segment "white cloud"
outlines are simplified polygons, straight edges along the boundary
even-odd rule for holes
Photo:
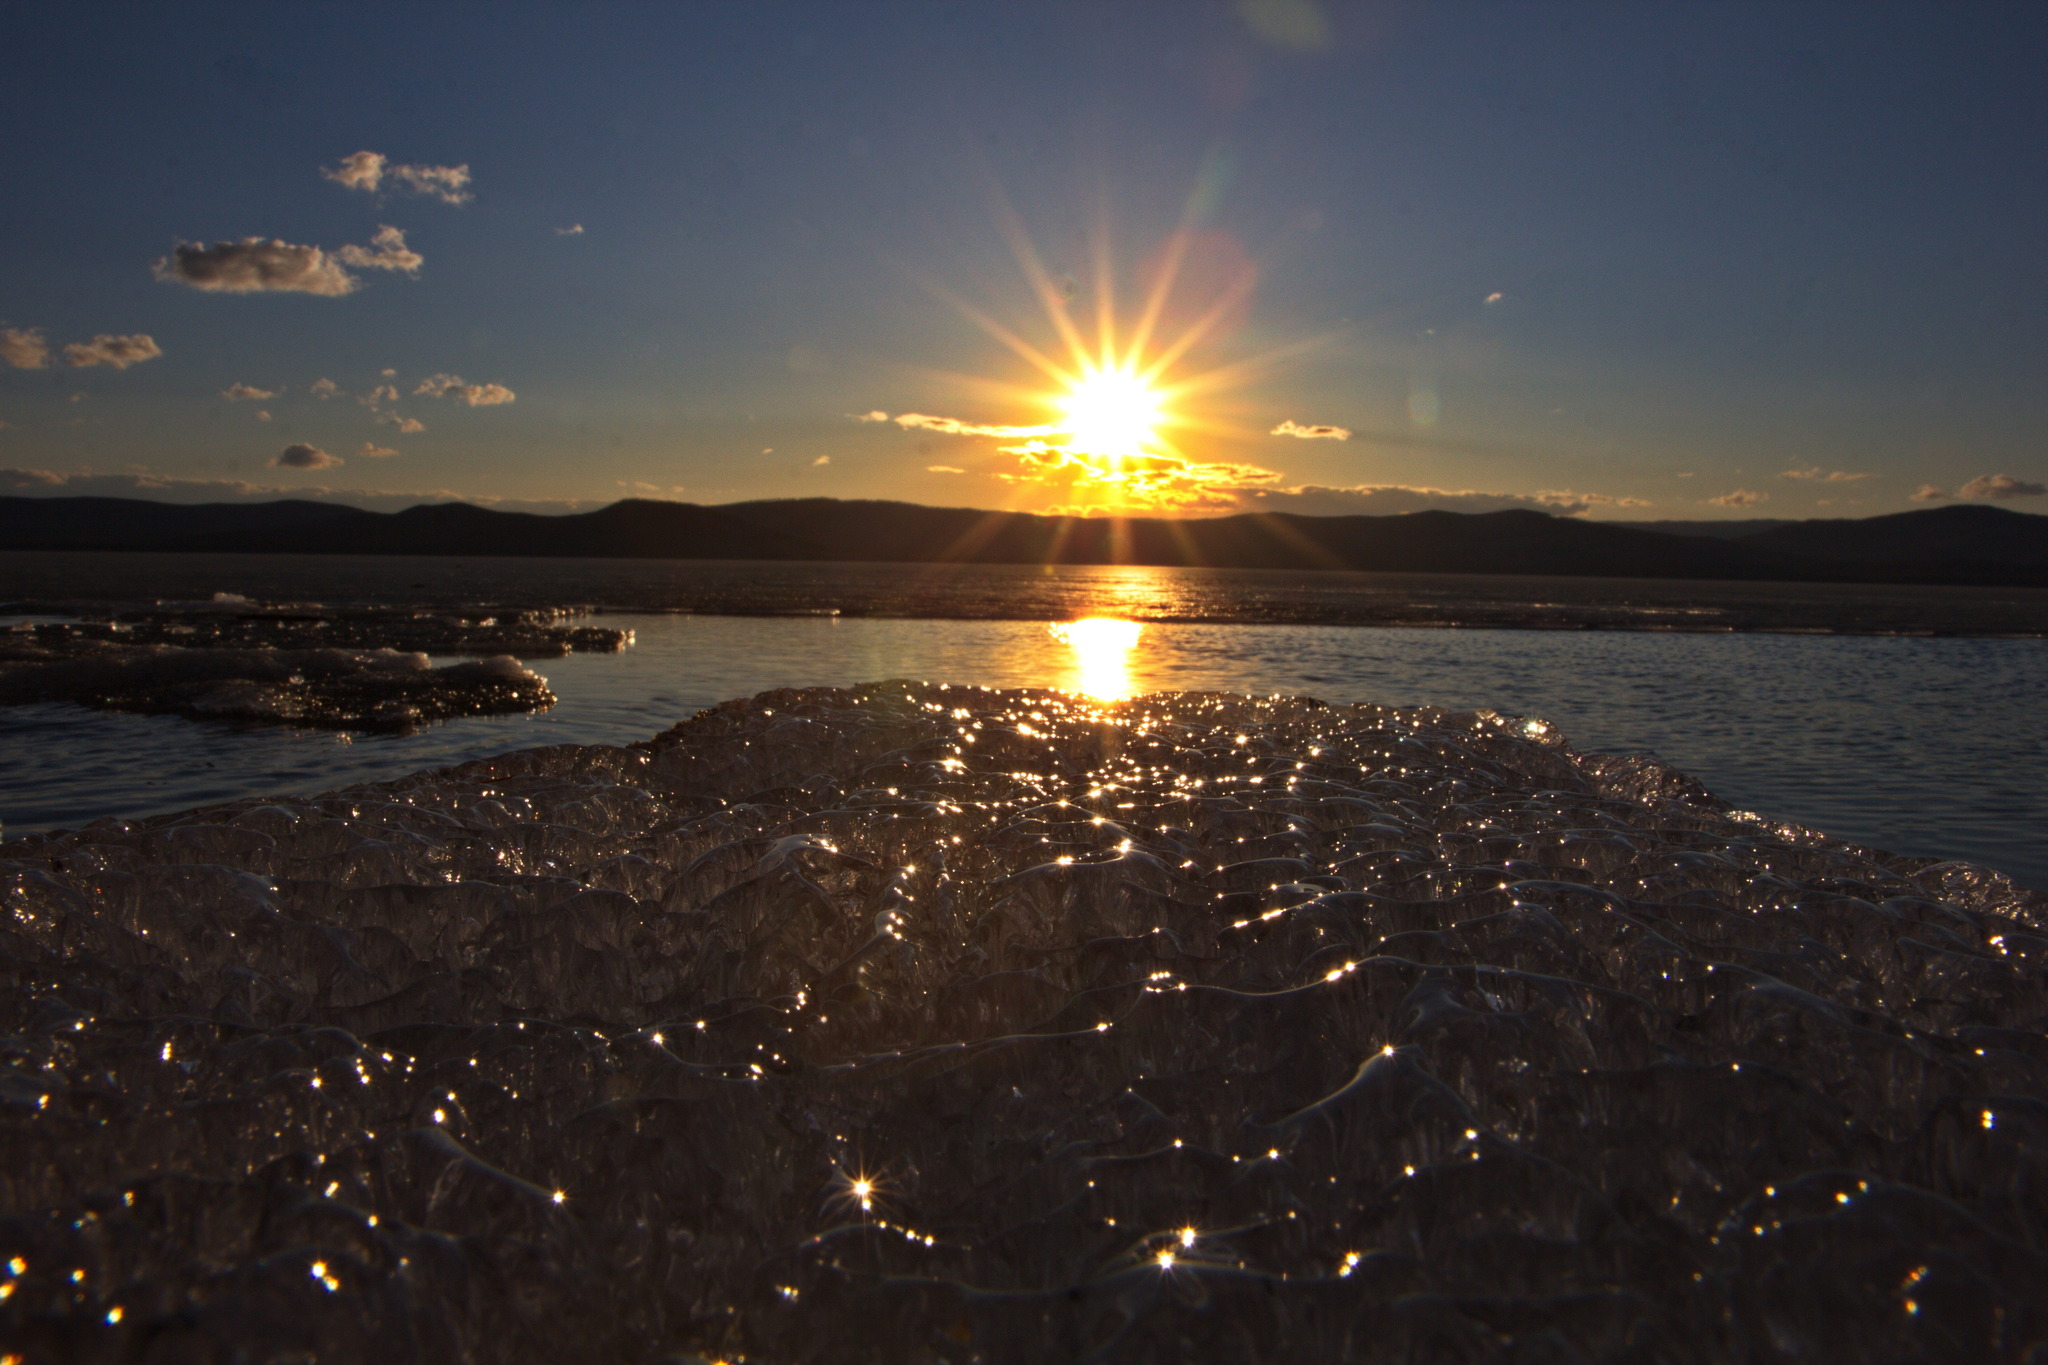
[[[1045,426],[1016,426],[970,423],[955,418],[915,413],[904,413],[891,418],[885,413],[877,411],[855,417],[862,422],[894,421],[896,425],[907,430],[925,430],[947,435],[978,436],[1011,439],[1041,437],[1054,434],[1057,428]]]
[[[342,392],[336,384],[330,379],[323,377],[313,382],[309,387],[308,392],[324,400],[332,397],[339,396]]]
[[[135,469],[120,473],[99,474],[88,470],[72,473],[34,469],[0,468],[0,494],[27,496],[96,496],[137,498],[175,504],[272,501],[284,497],[330,501],[377,511],[394,511],[425,504],[461,501],[494,508],[548,514],[578,511],[598,505],[597,500],[525,500],[461,494],[451,489],[415,490],[338,489],[319,485],[280,486],[225,479],[188,479]]]
[[[373,443],[366,441],[358,452],[358,456],[366,458],[383,458],[395,456],[399,454],[396,449],[378,446]]]
[[[381,225],[368,247],[345,245],[337,250],[336,257],[346,264],[359,267],[416,273],[423,263],[423,257],[406,246],[404,230],[388,225]]]
[[[358,396],[357,401],[363,405],[375,408],[384,402],[397,402],[400,396],[395,386],[385,384],[376,386]]]
[[[472,407],[508,404],[516,400],[516,394],[506,386],[496,383],[472,384],[458,376],[443,373],[432,376],[422,381],[413,391],[415,396],[441,397],[452,396]]]
[[[585,227],[578,223],[566,228],[555,228],[555,234],[559,236],[575,236],[585,234]]]
[[[280,391],[267,390],[237,381],[221,392],[221,397],[230,402],[267,400],[276,397]]]
[[[48,366],[49,347],[38,328],[22,329],[8,328],[0,331],[0,360],[17,369],[39,369]]]
[[[383,154],[365,150],[344,157],[340,165],[331,169],[323,170],[322,175],[349,188],[375,192],[381,183],[387,159]]]
[[[179,243],[171,256],[159,259],[152,268],[160,280],[182,283],[205,292],[243,293],[264,292],[300,292],[329,297],[344,296],[359,287],[359,279],[348,273],[336,259],[317,246],[289,244],[280,240],[251,237],[235,241],[217,241],[210,246],[194,243]]]
[[[926,472],[945,474],[962,474],[967,473],[963,468],[942,464],[926,465]]]
[[[339,165],[322,171],[323,176],[348,188],[373,193],[382,189],[386,181],[393,181],[416,193],[427,195],[451,204],[467,203],[474,197],[469,188],[472,178],[468,166],[394,165],[383,154],[365,150],[345,156]]]
[[[1753,506],[1768,500],[1769,493],[1739,488],[1726,494],[1705,500],[1712,505],[1733,508]]]
[[[821,455],[813,460],[810,464],[814,467],[826,466],[831,463],[831,457],[828,455]]]
[[[1332,425],[1304,425],[1287,418],[1268,433],[1275,436],[1287,436],[1302,439],[1325,439],[1343,441],[1350,440],[1352,432],[1348,429]]]
[[[2001,473],[1978,476],[1957,489],[1957,497],[1978,500],[2006,500],[2015,498],[2048,495],[2048,487],[2040,483],[2026,482]]]
[[[1793,480],[1832,483],[1853,482],[1876,477],[1869,473],[1854,473],[1838,470],[1828,471],[1817,466],[1802,470],[1784,470],[1780,477]]]
[[[1484,300],[1485,304],[1490,305],[1494,305],[1504,301],[1505,297],[1504,292],[1496,291],[1489,294]]]
[[[118,336],[99,334],[89,342],[67,344],[62,348],[66,363],[73,367],[103,366],[123,370],[133,365],[161,356],[164,352],[148,334]]]
[[[296,443],[286,447],[269,461],[270,467],[300,469],[323,469],[342,465],[344,460],[307,443]]]

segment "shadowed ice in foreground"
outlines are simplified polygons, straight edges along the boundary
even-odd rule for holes
[[[31,1359],[1120,1361],[2033,1360],[2048,1337],[2043,900],[1978,867],[1889,856],[1733,809],[1650,760],[1579,755],[1538,720],[1205,693],[1088,702],[1070,694],[897,683],[769,693],[712,709],[639,746],[544,748],[307,799],[254,802],[1,844],[0,1337]]]

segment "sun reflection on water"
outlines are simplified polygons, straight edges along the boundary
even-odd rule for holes
[[[1051,635],[1069,645],[1074,653],[1074,675],[1065,689],[1099,701],[1121,701],[1133,695],[1129,660],[1144,627],[1139,622],[1107,617],[1093,617],[1050,625]]]

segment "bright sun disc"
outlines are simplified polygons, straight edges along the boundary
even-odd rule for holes
[[[1074,677],[1070,690],[1100,701],[1121,701],[1133,694],[1128,661],[1143,629],[1142,623],[1114,618],[1095,617],[1051,625],[1052,636],[1067,643],[1074,651]]]
[[[1060,401],[1066,415],[1065,430],[1075,451],[1099,458],[1116,459],[1140,454],[1155,438],[1154,429],[1162,417],[1159,400],[1143,378],[1127,369],[1098,369],[1087,372],[1073,382],[1070,392]]]

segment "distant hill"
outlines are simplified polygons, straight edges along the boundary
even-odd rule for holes
[[[891,502],[796,499],[721,505],[627,500],[587,513],[552,516],[496,511],[458,503],[425,505],[390,514],[298,499],[264,503],[181,505],[127,499],[0,497],[0,549],[536,556],[617,558],[1099,564],[1635,577],[2048,585],[2048,518],[1982,505],[1953,506],[1852,521],[1760,522],[1734,536],[1695,530],[1696,523],[1631,524],[1591,522],[1523,510],[1473,514],[1432,511],[1393,516],[1315,517],[1266,512],[1200,520],[1056,517]]]

